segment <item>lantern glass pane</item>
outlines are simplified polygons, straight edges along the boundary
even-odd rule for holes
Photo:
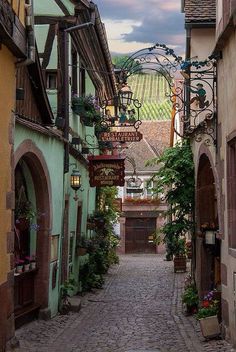
[[[205,236],[205,243],[208,244],[214,245],[215,243],[215,232],[213,231],[206,231]]]
[[[77,173],[72,173],[71,178],[71,187],[76,190],[80,188],[81,184],[81,175],[79,173],[75,174]]]

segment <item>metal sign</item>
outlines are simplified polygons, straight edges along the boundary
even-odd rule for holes
[[[89,167],[90,187],[116,186],[124,186],[124,173],[125,168],[124,163],[125,157],[122,157],[114,155],[100,155],[96,156],[88,156],[89,163]]]
[[[100,133],[99,138],[99,140],[103,141],[120,142],[138,142],[142,139],[143,135],[140,132],[136,131],[111,131],[107,132],[104,132]]]

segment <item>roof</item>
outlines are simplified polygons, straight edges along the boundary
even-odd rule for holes
[[[212,22],[210,23],[215,23],[216,17],[216,0],[201,0],[199,3],[199,0],[185,0],[184,8],[185,16],[185,22],[188,23],[192,23],[201,22],[206,23]]]
[[[167,121],[143,121],[138,130],[143,134],[143,139],[139,142],[131,143],[125,151],[128,158],[134,159],[137,173],[141,171],[153,171],[157,170],[160,166],[151,166],[145,167],[146,161],[161,155],[165,148],[170,147],[170,134],[171,120]],[[125,161],[125,165],[126,171],[133,171],[133,167],[130,162]]]

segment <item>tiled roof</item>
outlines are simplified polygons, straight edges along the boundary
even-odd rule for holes
[[[185,6],[184,10],[185,14],[185,21],[186,23],[193,22],[210,22],[214,23],[216,19],[216,0],[185,0]]]
[[[171,121],[142,121],[139,131],[143,134],[143,139],[139,142],[131,143],[126,151],[125,149],[125,154],[129,157],[135,159],[136,168],[137,172],[142,171],[152,171],[156,170],[160,167],[158,166],[151,167],[151,166],[146,167],[145,164],[147,160],[152,159],[160,155],[166,147],[169,147],[170,143],[170,134]],[[125,166],[127,171],[133,171],[133,167],[127,160]]]

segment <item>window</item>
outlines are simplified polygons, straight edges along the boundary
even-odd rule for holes
[[[78,64],[77,57],[77,53],[75,49],[73,47],[71,56],[72,64],[72,68],[71,72],[72,76],[71,83],[71,91],[72,95],[78,93],[78,83],[77,70]]]
[[[136,177],[131,177],[126,183],[126,193],[128,197],[136,198],[140,198],[143,194],[143,186],[142,181],[140,178]]]
[[[57,71],[55,70],[47,70],[46,73],[46,88],[49,89],[53,90],[57,89]]]
[[[154,181],[146,181],[145,186],[146,197],[149,198],[156,198],[158,196],[154,191],[156,187],[156,182]]]
[[[227,188],[228,200],[227,205],[228,209],[227,213],[228,217],[228,226],[229,246],[232,248],[236,248],[236,235],[235,231],[236,225],[236,174],[236,137],[235,137],[228,143],[227,154]]]

